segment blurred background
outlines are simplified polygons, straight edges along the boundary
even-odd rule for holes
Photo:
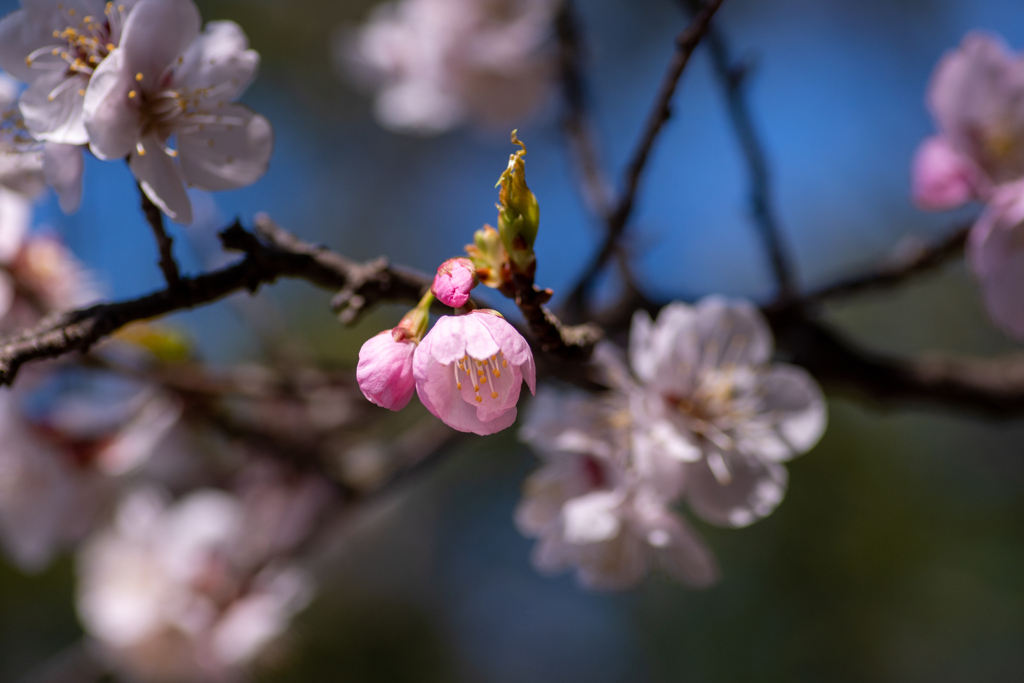
[[[1018,681],[1024,662],[1024,425],[907,408],[888,412],[830,395],[831,428],[815,450],[791,464],[789,496],[770,518],[739,532],[697,524],[722,563],[723,581],[707,591],[691,591],[655,575],[634,593],[615,595],[585,592],[570,577],[542,578],[529,566],[530,541],[519,536],[510,518],[533,458],[512,432],[467,442],[438,470],[361,516],[320,571],[324,586],[260,681],[430,682],[681,681]],[[1014,49],[1024,49],[1024,3],[1006,0],[726,0],[718,19],[736,55],[754,64],[751,105],[772,165],[777,205],[804,287],[819,285],[864,269],[911,239],[935,240],[969,215],[924,215],[909,204],[909,162],[918,142],[934,128],[922,102],[932,67],[971,28],[998,31]],[[191,272],[218,262],[215,229],[263,210],[304,239],[321,242],[357,259],[379,256],[426,271],[460,251],[475,229],[494,220],[495,183],[509,153],[508,130],[461,129],[431,138],[390,133],[373,121],[371,96],[343,74],[332,55],[332,39],[365,19],[374,3],[364,0],[198,0],[204,20],[231,19],[241,24],[263,59],[260,78],[242,99],[274,122],[277,143],[270,172],[252,187],[215,196],[195,194],[196,225],[173,228],[179,260]],[[706,56],[699,49],[677,92],[675,114],[658,144],[640,193],[632,243],[641,280],[651,293],[663,297],[722,292],[764,300],[771,292],[770,274],[746,211],[746,172]],[[588,0],[578,3],[588,51],[588,76],[604,162],[616,180],[646,115],[684,17],[673,0]],[[987,355],[1010,347],[987,321],[967,272],[958,264],[896,292],[866,297],[829,309],[827,317],[871,348],[903,353],[946,350]],[[109,296],[136,296],[161,286],[155,250],[126,167],[88,160],[82,210],[65,218],[52,199],[37,210],[37,224],[58,231],[100,278]],[[558,95],[517,127],[529,147],[529,181],[542,206],[538,282],[564,295],[590,256],[600,228],[580,200],[560,126]],[[0,680],[17,680],[78,640],[70,557],[33,577],[0,565]],[[353,331],[340,328],[329,312],[327,294],[302,283],[282,283],[268,295],[289,313],[280,322],[326,363],[352,366],[360,343],[401,314],[384,309]],[[174,318],[214,363],[255,357],[259,347],[229,306],[222,304]]]

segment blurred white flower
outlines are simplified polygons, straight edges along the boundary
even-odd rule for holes
[[[11,558],[27,572],[45,567],[55,552],[78,541],[90,530],[103,506],[117,486],[113,476],[125,474],[144,462],[178,420],[181,408],[146,385],[120,381],[117,388],[91,385],[81,392],[61,391],[59,374],[46,377],[24,376],[17,389],[0,392],[0,431],[4,445],[0,452],[0,541]]]
[[[679,461],[647,462],[636,459],[630,448],[631,417],[627,396],[617,393],[601,398],[559,392],[543,387],[530,407],[521,438],[536,449],[544,465],[526,480],[523,499],[516,511],[516,524],[523,534],[539,538],[533,553],[533,563],[541,572],[554,573],[575,567],[579,582],[591,588],[617,590],[635,586],[655,564],[688,585],[705,586],[717,580],[717,568],[712,555],[695,531],[670,507],[682,491],[684,467]]]
[[[192,208],[184,185],[210,191],[234,189],[253,183],[266,172],[273,147],[273,132],[268,120],[235,101],[254,79],[260,59],[237,24],[229,21],[210,22],[200,35],[200,13],[191,0],[141,0],[126,21],[120,47],[97,67],[85,96],[84,119],[92,151],[103,160],[128,158],[131,169],[149,198],[177,223],[192,223]],[[170,148],[170,137],[175,137],[176,149]]]
[[[674,302],[662,310],[655,324],[644,311],[634,315],[629,351],[632,368],[640,383],[634,402],[634,445],[639,457],[670,458],[686,463],[686,497],[696,513],[714,524],[743,527],[770,513],[784,497],[788,474],[781,463],[814,447],[826,425],[826,404],[815,380],[803,368],[770,362],[773,345],[771,333],[759,311],[747,302],[708,297],[694,306]]]
[[[335,43],[339,63],[378,88],[375,110],[380,124],[393,130],[438,133],[464,123],[511,125],[530,113],[548,92],[554,71],[554,55],[547,47],[558,2],[554,0],[401,0],[376,7],[367,24],[354,36],[343,31]]]
[[[48,184],[57,194],[61,208],[66,214],[76,210],[80,204],[84,163],[81,146],[54,142],[40,142],[31,135],[17,105],[19,83],[6,74],[0,73],[0,223],[12,220],[21,220],[27,223],[30,218],[30,200],[39,195]]]
[[[273,556],[252,557],[240,550],[252,530],[249,506],[231,493],[200,489],[173,505],[159,492],[149,488],[127,496],[121,504],[112,527],[91,539],[79,554],[78,610],[87,632],[97,640],[115,668],[137,680],[147,682],[222,681],[234,677],[287,628],[293,616],[308,603],[312,586],[306,575],[294,566],[272,562]]]

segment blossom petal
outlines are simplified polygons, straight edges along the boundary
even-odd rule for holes
[[[231,104],[214,110],[214,115],[232,123],[212,125],[201,130],[192,125],[187,132],[178,131],[178,146],[182,172],[189,183],[198,188],[209,191],[224,191],[252,184],[266,173],[274,142],[272,126],[266,118],[253,112],[243,105]],[[182,123],[189,125],[186,117]]]
[[[142,139],[144,154],[137,150],[131,154],[129,161],[131,169],[146,195],[169,217],[176,223],[187,225],[191,223],[193,218],[191,203],[185,190],[184,184],[177,166],[164,151],[159,140],[153,135],[148,135]]]
[[[784,461],[809,450],[818,442],[825,430],[827,419],[826,402],[816,381],[803,368],[784,364],[775,364],[761,385],[762,398],[762,413],[772,421],[759,443],[743,444],[762,457],[776,461]]]
[[[688,466],[687,496],[690,504],[695,513],[707,521],[720,526],[739,527],[747,526],[771,513],[783,499],[787,485],[788,475],[784,467],[776,463],[766,462],[737,453],[712,450],[704,460]]]
[[[443,422],[456,430],[483,435],[493,434],[510,426],[515,422],[517,412],[514,407],[488,422],[481,422],[477,415],[476,407],[463,400],[455,385],[451,364],[443,365],[435,360],[424,348],[426,339],[418,346],[414,355],[413,368],[417,394],[426,408]]]
[[[392,330],[385,330],[366,342],[360,349],[356,375],[358,384],[365,397],[374,404],[395,411],[402,409],[409,403],[414,392],[415,382],[412,371],[412,358],[417,345],[410,341],[395,342]]]
[[[727,365],[758,365],[768,362],[773,350],[772,335],[760,311],[748,301],[727,299],[719,296],[710,296],[701,300],[696,307],[696,324],[701,357],[700,362],[703,367],[717,367]]]
[[[37,79],[20,97],[20,106],[27,128],[37,139],[77,145],[88,143],[89,139],[83,120],[83,102],[89,78],[83,74],[68,76],[62,71],[49,71]]]
[[[124,53],[117,49],[99,65],[90,80],[84,100],[83,109],[84,124],[88,133],[90,148],[97,157],[103,160],[121,159],[128,156],[134,149],[139,137],[141,126],[140,98],[128,96],[137,85],[129,67],[125,64]]]
[[[944,136],[934,136],[925,140],[920,146],[914,158],[912,177],[912,192],[915,203],[921,209],[932,211],[941,211],[956,208],[971,200],[975,195],[975,178],[978,174],[970,160],[954,150]]]
[[[599,491],[570,500],[563,506],[564,538],[570,544],[588,544],[610,540],[620,533],[623,524],[617,509],[623,502],[623,494],[617,490]]]
[[[659,563],[663,569],[673,577],[687,585],[698,588],[710,586],[719,580],[719,569],[713,554],[698,533],[684,520],[675,514],[667,511],[651,522],[647,537],[648,543],[655,547]]]
[[[436,321],[433,327],[422,340],[417,351],[417,355],[425,355],[432,358],[441,365],[449,365],[462,359],[466,354],[466,343],[463,331],[465,316],[443,316]]]
[[[80,204],[82,193],[82,178],[84,170],[84,157],[82,147],[78,146],[51,142],[44,144],[43,166],[46,182],[57,193],[60,207],[65,214],[70,214],[77,210]]]
[[[154,92],[167,86],[161,79],[179,57],[183,56],[199,35],[201,23],[199,11],[192,0],[142,0],[132,9],[124,26],[120,48],[117,52],[123,52],[126,66],[134,79],[136,74],[142,75],[139,85],[145,92]]]
[[[10,264],[21,250],[31,222],[32,214],[32,207],[30,201],[23,195],[0,186],[0,263]]]
[[[958,49],[945,55],[937,67],[928,90],[928,104],[941,130],[948,138],[955,149],[971,158],[998,184],[1024,175],[1024,60],[1013,57],[1000,38],[983,32],[974,32],[967,35]]]
[[[248,40],[242,29],[234,21],[211,21],[184,54],[181,64],[175,68],[174,81],[181,86],[196,90],[201,89],[214,90],[210,96],[222,101],[233,101],[243,93],[255,78],[260,60],[258,53],[248,48]]]
[[[1024,297],[1020,296],[1024,289],[1024,222],[1019,215],[1020,211],[998,206],[989,206],[970,232],[967,247],[967,257],[974,273],[980,282],[987,310],[995,323],[1014,338],[1024,339]]]
[[[26,62],[27,57],[35,50],[54,42],[52,35],[53,28],[38,11],[30,13],[27,9],[20,9],[4,17],[0,22],[0,66],[5,71],[21,81],[30,83],[45,72],[31,67]]]
[[[501,351],[507,361],[511,364],[522,365],[528,358],[532,358],[528,345],[519,333],[501,316],[483,309],[472,312],[464,316],[467,321],[465,329],[467,336],[467,352],[470,356],[478,359],[489,358]]]

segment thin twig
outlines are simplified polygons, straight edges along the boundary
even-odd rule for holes
[[[179,269],[173,254],[173,239],[167,234],[164,223],[163,213],[150,199],[140,185],[138,185],[141,201],[141,207],[148,223],[152,229],[159,251],[159,266],[169,287],[173,288],[179,285],[181,280]]]
[[[606,235],[600,248],[569,297],[569,308],[583,311],[587,296],[599,273],[615,253],[633,210],[641,178],[657,138],[671,114],[671,102],[680,79],[694,51],[710,28],[712,19],[724,0],[710,0],[700,11],[694,19],[675,39],[676,48],[665,74],[637,146],[626,168],[623,192],[608,218]]]
[[[562,119],[562,127],[570,146],[570,152],[579,176],[581,190],[587,207],[605,223],[611,214],[612,194],[611,185],[603,170],[599,159],[598,146],[595,141],[594,124],[589,112],[588,99],[582,65],[585,49],[583,44],[578,15],[573,0],[562,0],[555,23],[560,50],[560,78],[565,107]]]
[[[915,276],[930,271],[963,254],[970,226],[963,226],[956,229],[947,237],[935,244],[918,250],[885,267],[863,275],[843,280],[801,297],[801,303],[811,304],[859,294],[868,291],[896,286]]]
[[[773,203],[771,178],[764,149],[756,130],[747,97],[748,67],[732,60],[723,33],[715,27],[708,29],[707,42],[714,70],[725,94],[731,121],[748,167],[750,183],[749,198],[752,215],[768,256],[774,277],[778,288],[777,299],[781,302],[789,300],[796,295],[796,280]],[[682,0],[691,12],[698,13],[703,9],[702,0]]]

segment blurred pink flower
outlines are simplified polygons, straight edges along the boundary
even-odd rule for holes
[[[510,125],[528,115],[542,100],[553,80],[556,53],[546,48],[558,4],[556,0],[401,0],[379,5],[355,37],[342,35],[337,49],[344,67],[377,87],[376,117],[385,128],[435,134],[466,123]]]
[[[441,317],[416,349],[413,364],[417,392],[422,403],[444,423],[460,431],[486,435],[501,431],[515,422],[521,383],[525,380],[532,393],[535,389],[535,366],[531,350],[525,339],[495,311],[477,310],[465,315]]]
[[[618,591],[638,584],[655,565],[691,586],[706,586],[717,580],[718,572],[713,556],[695,531],[671,507],[681,492],[683,463],[667,461],[655,472],[631,453],[630,416],[627,395],[618,393],[603,398],[557,392],[543,387],[532,404],[520,437],[536,450],[544,464],[525,481],[523,499],[516,510],[516,523],[522,534],[539,538],[533,553],[533,564],[543,573],[556,573],[574,567],[579,581],[587,587]]]
[[[83,113],[91,149],[100,159],[128,159],[132,170],[149,198],[177,223],[192,223],[192,208],[184,184],[210,191],[230,190],[253,183],[266,172],[273,147],[273,134],[269,121],[235,101],[254,79],[260,59],[237,24],[229,21],[210,22],[201,35],[199,11],[191,0],[141,0],[126,20],[120,47],[97,66],[86,92]],[[177,149],[169,148],[170,137],[175,136]]]
[[[400,410],[408,404],[415,390],[415,380],[413,376],[413,356],[418,344],[400,332],[396,335],[394,330],[385,330],[365,342],[360,349],[356,375],[359,386],[364,396],[374,404],[394,411]]]
[[[955,199],[966,195],[987,201],[998,186],[1024,177],[1024,59],[1011,53],[998,36],[974,31],[967,35],[959,48],[946,54],[936,68],[928,90],[927,102],[939,128],[941,143],[931,139],[924,141],[915,166],[915,187],[928,191],[921,196],[923,208],[934,208],[928,204],[937,204],[939,208],[953,208]]]
[[[464,306],[469,299],[471,291],[477,284],[474,265],[469,258],[451,258],[438,268],[432,287],[432,291],[443,304],[456,308]]]
[[[969,234],[967,249],[968,262],[982,287],[983,298],[989,314],[997,325],[1011,336],[1024,341],[1024,241],[1024,181],[1016,186],[1008,186],[997,192]]]

